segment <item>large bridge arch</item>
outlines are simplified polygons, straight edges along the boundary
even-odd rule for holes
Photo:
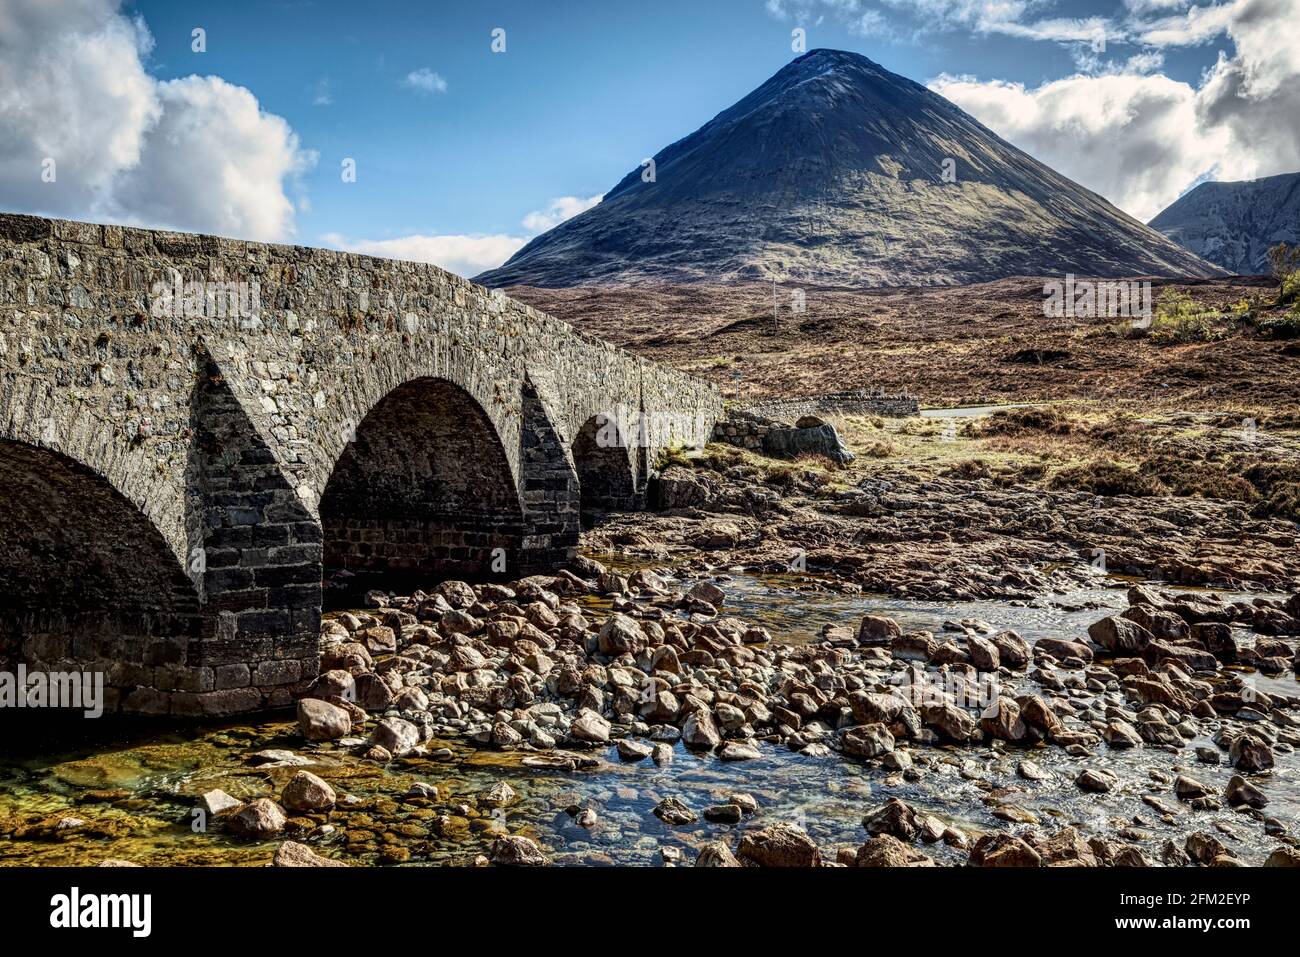
[[[106,484],[134,507],[152,525],[183,568],[192,549],[187,538],[184,490],[156,467],[140,441],[131,439],[121,428],[87,404],[73,400],[68,389],[42,381],[33,375],[0,375],[0,440],[46,449],[101,476]]]
[[[517,479],[496,425],[479,402],[463,388],[444,378],[423,375],[400,384],[373,405],[361,421],[345,430],[346,444],[334,465],[318,506],[324,541],[324,571],[327,577],[336,572],[389,587],[427,587],[437,576],[502,574],[516,567],[524,536],[524,512]]]
[[[0,661],[8,671],[23,665],[30,672],[81,672],[102,674],[108,711],[123,703],[132,710],[159,710],[161,701],[153,691],[159,684],[188,688],[189,662],[206,635],[200,595],[186,568],[156,523],[109,475],[64,453],[14,436],[14,428],[6,427],[0,443],[0,538],[6,545],[0,552]],[[107,444],[91,444],[90,448],[111,449]],[[54,436],[46,421],[45,436]]]

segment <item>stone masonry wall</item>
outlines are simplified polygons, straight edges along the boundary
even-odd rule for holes
[[[909,417],[919,413],[919,404],[916,398],[908,394],[888,394],[881,390],[853,390],[814,397],[771,401],[749,407],[744,411],[774,419],[792,421],[803,415],[875,415],[887,417]]]
[[[593,339],[542,313],[428,265],[389,261],[325,250],[0,214],[0,453],[0,492],[33,496],[32,471],[68,473],[66,484],[45,489],[59,518],[38,528],[53,544],[29,556],[32,525],[11,509],[0,523],[11,561],[0,561],[0,588],[58,577],[65,570],[40,557],[88,550],[95,560],[71,567],[103,596],[92,608],[76,607],[68,584],[27,595],[18,587],[0,608],[0,666],[22,660],[30,665],[117,660],[111,680],[125,708],[155,712],[224,713],[284,702],[315,671],[324,553],[321,501],[342,460],[346,474],[361,468],[345,452],[358,438],[389,449],[422,439],[408,417],[367,417],[394,391],[419,379],[444,383],[473,406],[491,438],[436,461],[426,481],[447,489],[460,470],[488,469],[509,491],[508,566],[512,574],[571,555],[578,536],[578,490],[571,445],[591,417],[623,408],[647,412],[647,447],[629,461],[682,441],[677,424],[696,416],[711,430],[722,409],[713,387]],[[230,315],[185,295],[164,308],[167,290],[187,291],[195,283],[255,286],[260,310]],[[353,502],[346,519],[358,527],[382,518]],[[123,621],[133,622],[131,644],[105,639]],[[419,485],[410,469],[397,482],[407,493]],[[132,541],[134,566],[112,546]],[[393,485],[373,469],[364,482]]]

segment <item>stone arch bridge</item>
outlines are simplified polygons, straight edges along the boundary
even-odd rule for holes
[[[576,332],[568,325],[432,266],[323,250],[12,215],[0,216],[0,668],[104,671],[110,708],[153,714],[222,714],[285,704],[317,670],[320,614],[333,586],[408,580],[414,587],[448,576],[512,577],[556,566],[575,552],[582,513],[639,507],[659,450],[707,438],[722,405],[711,386]],[[619,443],[599,434],[603,422],[631,420]]]

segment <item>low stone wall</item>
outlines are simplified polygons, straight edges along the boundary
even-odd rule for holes
[[[726,443],[753,451],[760,451],[767,436],[774,428],[782,428],[783,424],[763,416],[755,415],[746,411],[733,411],[716,423],[711,441]]]
[[[804,415],[876,415],[890,417],[908,417],[919,413],[919,401],[908,393],[888,394],[879,388],[831,393],[814,397],[778,400],[758,404],[744,409],[747,413],[772,419],[792,421]]]

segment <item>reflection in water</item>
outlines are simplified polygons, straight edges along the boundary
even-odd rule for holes
[[[291,819],[290,836],[309,841],[320,853],[355,863],[468,864],[505,829],[539,839],[558,864],[657,864],[663,848],[680,848],[688,861],[701,843],[720,837],[734,844],[733,830],[785,820],[804,826],[824,849],[863,842],[862,815],[892,795],[970,831],[1009,827],[1005,819],[1036,820],[1048,831],[1070,822],[1090,833],[1115,834],[1116,822],[1136,827],[1140,846],[1153,858],[1162,842],[1198,830],[1211,830],[1248,861],[1257,863],[1274,844],[1260,823],[1229,810],[1181,814],[1175,826],[1162,823],[1140,798],[1154,792],[1176,805],[1167,788],[1155,789],[1148,774],[1188,772],[1221,793],[1232,772],[1228,767],[1197,764],[1193,749],[1213,742],[1197,739],[1176,756],[1150,747],[1072,757],[1059,748],[911,748],[923,774],[914,782],[841,757],[807,758],[765,743],[759,760],[731,764],[676,748],[672,765],[623,764],[612,747],[598,752],[603,761],[593,771],[563,772],[525,768],[520,753],[476,751],[459,742],[433,742],[452,751],[450,760],[402,759],[383,767],[360,761],[335,746],[307,746],[287,719],[161,731],[155,725],[94,723],[95,739],[51,747],[33,735],[7,737],[7,757],[0,761],[0,835],[0,864],[91,864],[110,857],[152,865],[266,864],[276,844],[240,841],[217,829],[196,832],[192,810],[199,795],[218,787],[240,799],[277,795],[297,768],[250,763],[253,753],[278,748],[310,759],[308,769],[331,782],[341,799],[332,814]],[[798,589],[793,581],[737,575],[726,583],[727,613],[762,623],[780,641],[804,642],[817,638],[824,623],[853,623],[865,612],[891,615],[907,629],[940,630],[945,622],[977,617],[1033,640],[1046,636],[1079,636],[1099,617],[1126,604],[1122,588],[1098,587],[1030,604],[913,601]],[[697,812],[740,791],[756,797],[761,811],[736,827],[705,822],[669,828],[650,812],[661,797],[675,796]],[[1257,781],[1271,800],[1267,812],[1294,833],[1300,822],[1296,755],[1278,753],[1278,768]],[[1103,767],[1120,774],[1119,784],[1107,795],[1083,794],[1072,782],[1083,767]],[[475,807],[475,797],[503,780],[511,783],[519,798],[501,811]],[[1300,694],[1294,675],[1255,681],[1265,691]],[[403,800],[416,781],[438,787],[437,801]],[[1027,755],[1047,774],[1032,783],[1017,776],[1017,764]],[[944,860],[964,861],[964,854],[939,844],[926,850]],[[573,823],[579,809],[596,811],[594,827]]]

